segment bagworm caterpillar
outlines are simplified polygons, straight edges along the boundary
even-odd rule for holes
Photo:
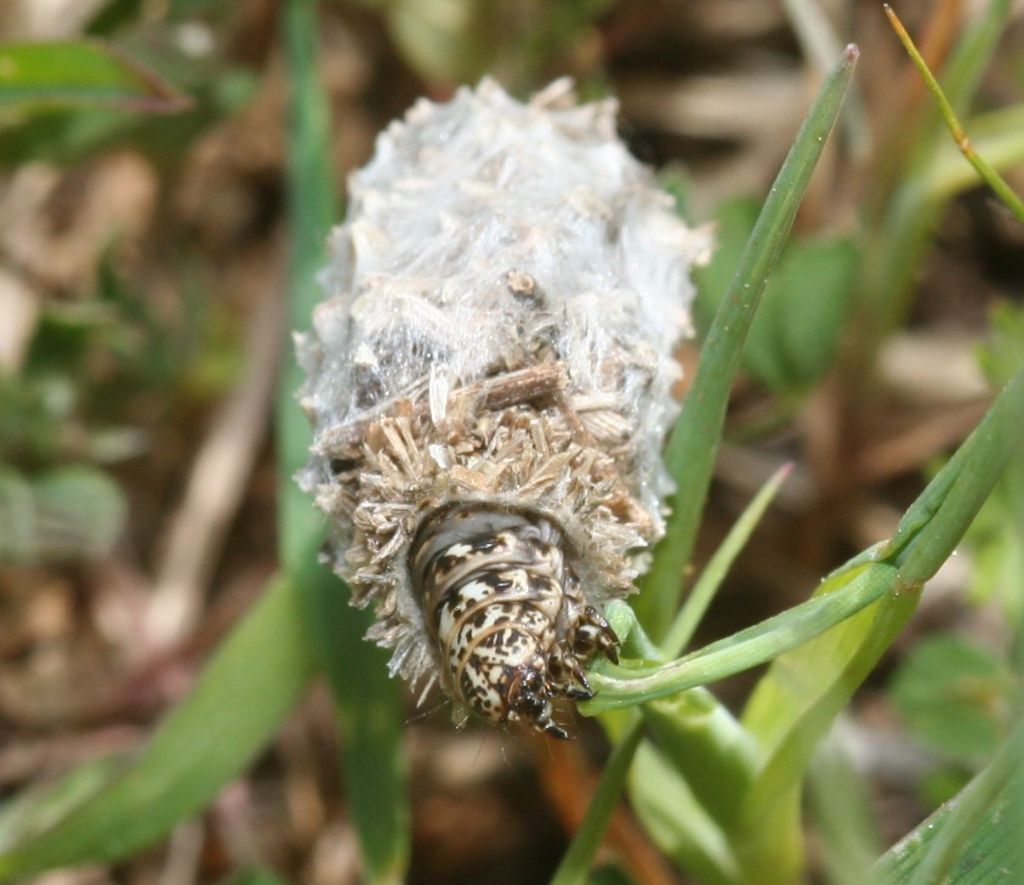
[[[471,713],[491,722],[520,721],[559,738],[567,733],[553,718],[558,699],[591,697],[583,666],[597,652],[615,660],[618,642],[601,614],[608,599],[627,595],[646,564],[644,551],[663,534],[663,499],[672,488],[659,454],[677,407],[669,389],[681,372],[672,349],[689,330],[690,266],[708,251],[707,236],[682,224],[671,201],[616,137],[614,101],[576,105],[568,81],[558,81],[523,105],[486,80],[444,105],[421,101],[379,137],[372,162],[351,176],[348,219],[330,234],[331,262],[321,277],[326,299],[315,309],[312,332],[298,337],[300,360],[308,377],[300,399],[316,430],[310,461],[298,479],[330,520],[330,563],[351,585],[355,605],[374,605],[377,620],[367,637],[392,650],[390,669],[414,684],[439,682],[463,720]]]

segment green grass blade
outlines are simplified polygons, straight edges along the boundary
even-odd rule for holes
[[[751,535],[788,474],[790,467],[784,466],[774,474],[747,506],[712,558],[670,632],[666,647],[677,654],[687,642],[733,562]],[[612,754],[616,764],[605,766],[596,795],[603,801],[592,803],[559,870],[565,882],[585,881],[578,876],[586,874],[625,783],[632,758],[642,734],[642,719],[633,717]],[[721,833],[709,843],[707,838],[715,826],[703,811],[698,817],[687,815],[670,825],[672,844],[694,864],[702,869],[719,868],[715,860],[719,853],[714,846],[720,844]],[[632,644],[647,652],[644,656],[654,661],[662,657],[660,650],[653,648],[628,606],[610,606],[606,614],[618,634],[628,633],[623,648],[628,652]],[[710,709],[705,705],[698,719],[690,723],[701,736],[707,737],[707,719],[713,718],[712,726],[719,726],[718,718],[727,711]],[[733,753],[741,741],[734,741],[735,734],[730,731],[730,740],[722,742],[728,754]],[[688,833],[689,828],[696,826],[698,819],[707,823],[701,832]],[[686,735],[673,735],[673,740],[687,741]],[[706,692],[703,698],[714,700]],[[657,764],[668,765],[662,758]]]
[[[943,880],[955,863],[972,833],[978,828],[985,814],[1008,784],[1015,772],[1020,770],[1024,752],[1024,727],[1018,727],[1015,732],[1001,748],[988,766],[959,794],[949,815],[925,852],[921,862],[910,879],[910,885],[929,885]]]
[[[0,44],[0,113],[35,111],[70,105],[105,105],[125,110],[155,113],[170,113],[186,110],[192,106],[192,99],[175,89],[149,69],[125,57],[111,47],[95,41],[80,40],[76,41],[34,42]]]
[[[648,733],[663,755],[683,777],[694,796],[715,822],[724,828],[732,819],[754,776],[757,759],[756,747],[750,735],[724,706],[706,689],[696,688],[680,694],[646,704],[642,709]],[[685,828],[686,822],[680,819],[679,826]]]
[[[862,315],[857,357],[849,368],[850,376],[862,379],[872,363],[877,348],[892,329],[902,324],[909,309],[913,283],[943,205],[930,186],[938,157],[948,142],[939,136],[941,124],[937,113],[922,124],[899,177],[900,185],[887,201],[884,218],[869,221],[865,239],[869,248],[862,265],[862,278],[858,286]],[[991,0],[984,12],[980,14],[958,43],[941,76],[949,103],[957,114],[964,115],[999,41],[1009,14],[1010,0]]]
[[[1006,386],[976,429],[907,511],[899,524],[892,540],[882,553],[882,557],[897,564],[902,587],[913,587],[929,579],[952,553],[991,490],[1011,455],[1019,454],[1024,446],[1024,369],[1020,369]]]
[[[399,682],[388,677],[387,654],[362,638],[373,619],[369,612],[351,609],[346,585],[317,561],[323,533],[323,520],[291,478],[307,459],[311,430],[294,397],[303,377],[291,353],[290,333],[277,410],[279,455],[281,559],[301,589],[309,635],[330,684],[338,712],[338,724],[345,749],[343,779],[370,881],[400,881],[409,855],[409,825],[403,753],[404,690]],[[290,0],[283,12],[282,28],[292,86],[289,119],[290,144],[288,178],[290,241],[288,330],[308,327],[313,309],[322,294],[314,278],[325,262],[324,241],[334,215],[334,190],[330,164],[328,106],[315,66],[317,23],[313,0]]]
[[[0,882],[61,866],[121,859],[161,838],[178,822],[200,811],[228,781],[237,776],[262,751],[307,684],[312,667],[295,585],[279,578],[231,633],[205,669],[193,692],[164,720],[137,761],[101,791],[46,828],[0,854]],[[23,822],[25,833],[37,828]]]
[[[743,344],[769,276],[778,259],[817,160],[838,115],[858,57],[857,47],[849,46],[819,92],[770,191],[729,290],[720,306],[704,343],[696,374],[669,442],[665,460],[679,492],[673,498],[673,513],[635,606],[642,623],[656,641],[664,636],[680,600],[683,571],[690,558],[722,430],[731,383],[742,354]]]
[[[895,576],[895,569],[890,566],[877,564],[859,571],[848,583],[835,591],[817,597],[669,664],[646,670],[631,670],[624,666],[600,665],[587,677],[597,694],[593,699],[579,704],[579,709],[587,715],[642,703],[702,685],[706,685],[767,662],[784,652],[799,647],[868,607],[882,597]]]
[[[697,800],[682,776],[650,742],[644,740],[639,747],[629,777],[629,792],[632,808],[651,840],[682,870],[702,885],[735,885],[739,880],[740,872],[726,835]]]
[[[732,564],[741,551],[791,471],[792,465],[788,464],[776,471],[746,508],[707,564],[676,617],[663,642],[666,657],[671,658],[680,655],[689,644],[696,629],[707,610]]]
[[[631,718],[624,734],[613,749],[587,810],[585,818],[551,880],[551,885],[582,885],[588,881],[589,871],[595,855],[616,807],[635,752],[643,734],[638,715]]]
[[[881,551],[868,551],[828,578],[810,601],[671,664],[631,672],[627,667],[600,666],[590,677],[598,697],[580,706],[589,713],[642,702],[707,683],[771,659],[777,658],[749,702],[743,723],[760,743],[759,772],[744,802],[731,838],[747,874],[771,875],[772,881],[789,881],[798,876],[803,856],[799,816],[800,783],[813,751],[840,710],[902,628],[916,606],[920,585],[943,563],[992,488],[1012,450],[1021,443],[1020,427],[1024,426],[1024,370],[1006,388],[980,425],[907,513],[893,541]]]
[[[1004,747],[999,756],[954,798],[945,804],[884,854],[875,865],[870,880],[875,885],[902,885],[927,874],[929,883],[943,881],[956,885],[971,885],[982,882],[1018,882],[1024,877],[1024,846],[1020,843],[1024,825],[1024,753],[1018,731],[1016,738]],[[933,855],[936,865],[931,867]]]
[[[403,746],[405,710],[403,684],[388,677],[388,654],[362,638],[373,619],[371,613],[351,608],[346,585],[316,562],[315,549],[310,550],[309,567],[296,573],[303,583],[307,630],[316,650],[319,664],[325,670],[337,710],[337,721],[344,754],[342,772],[349,809],[358,833],[368,881],[376,883],[401,882],[409,857],[409,814],[406,783],[407,769]]]
[[[758,740],[763,755],[758,775],[744,804],[735,835],[737,843],[743,845],[741,858],[747,872],[760,869],[779,871],[779,882],[798,874],[801,855],[799,809],[801,783],[813,752],[837,715],[901,630],[915,609],[921,587],[951,553],[995,483],[1005,462],[1021,443],[1020,427],[1024,427],[1024,370],[1005,389],[976,430],[912,506],[902,520],[893,541],[878,553],[884,576],[884,596],[873,606],[829,633],[776,660],[751,697],[742,721]],[[829,580],[818,592],[829,590]]]
[[[102,793],[129,765],[131,760],[126,753],[115,753],[83,762],[53,782],[46,782],[28,787],[0,806],[0,856],[28,842],[34,837],[48,830]]]
[[[278,516],[281,560],[286,572],[302,569],[308,561],[310,544],[319,542],[323,534],[323,520],[293,480],[293,474],[306,463],[311,437],[309,423],[299,407],[296,394],[304,378],[293,353],[292,330],[308,329],[313,309],[323,295],[314,275],[326,264],[326,235],[335,216],[335,188],[329,158],[329,113],[315,67],[315,4],[309,0],[289,0],[284,9],[282,26],[289,76],[287,199],[289,225],[287,299],[283,336],[285,349],[276,412],[276,440],[280,481]]]
[[[1010,169],[1024,162],[1024,104],[1017,104],[972,117],[968,124],[976,151],[987,159],[995,170]],[[973,169],[964,164],[961,152],[953,145],[947,144],[941,150],[935,161],[928,184],[928,190],[935,199],[947,199],[977,183],[977,179]]]

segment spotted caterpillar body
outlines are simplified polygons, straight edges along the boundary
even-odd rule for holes
[[[413,682],[440,683],[463,719],[469,712],[493,723],[520,721],[557,738],[568,734],[554,719],[560,700],[591,697],[583,665],[597,653],[616,660],[618,641],[601,614],[608,600],[631,592],[648,546],[663,533],[663,497],[672,488],[660,460],[660,447],[677,407],[668,390],[680,373],[671,350],[688,329],[689,267],[707,253],[707,236],[679,222],[671,203],[615,137],[613,102],[576,106],[563,80],[521,105],[488,80],[444,105],[421,102],[379,138],[374,160],[351,178],[348,220],[331,234],[332,261],[322,277],[327,297],[314,312],[312,332],[299,337],[299,357],[308,377],[300,398],[316,430],[309,464],[298,479],[329,518],[328,559],[351,584],[355,605],[374,605],[377,618],[367,637],[392,650],[391,671]]]

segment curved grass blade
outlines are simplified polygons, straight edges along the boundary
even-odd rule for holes
[[[744,340],[773,267],[778,260],[816,162],[835,123],[860,52],[851,44],[822,86],[769,193],[734,278],[707,334],[695,377],[667,447],[666,462],[678,490],[672,502],[673,511],[653,563],[634,605],[642,623],[656,642],[665,635],[680,598],[683,571],[690,558],[721,435],[732,379],[741,359]]]
[[[317,561],[323,534],[322,519],[291,478],[307,459],[311,430],[294,397],[303,379],[289,347],[278,398],[277,425],[279,450],[281,559],[301,590],[308,633],[334,696],[345,754],[342,776],[369,877],[374,882],[401,881],[409,856],[409,814],[406,795],[406,770],[402,752],[404,693],[400,683],[389,678],[386,653],[362,638],[372,620],[369,613],[348,606],[349,595],[345,584]],[[329,143],[328,105],[314,65],[318,24],[313,0],[291,0],[285,6],[281,23],[291,83],[289,118],[290,145],[288,179],[291,254],[289,270],[288,329],[305,328],[322,293],[314,278],[325,262],[323,244],[335,210]]]
[[[775,660],[749,700],[742,721],[758,741],[762,756],[758,773],[739,818],[733,838],[745,848],[742,859],[746,871],[772,870],[782,882],[797,877],[802,857],[799,809],[801,783],[813,753],[840,711],[902,629],[916,607],[921,588],[949,556],[995,484],[1009,456],[1023,444],[1020,428],[1024,426],[1024,374],[1022,370],[1001,394],[977,428],[904,515],[891,542],[876,554],[880,561],[868,571],[882,569],[879,602],[827,634]],[[830,590],[831,579],[821,588],[812,603]],[[829,595],[840,595],[849,589],[845,588]]]
[[[20,111],[76,105],[100,105],[150,113],[172,113],[190,109],[193,101],[142,65],[126,57],[108,45],[89,40],[72,41],[32,42],[0,44],[0,112],[11,109]]]
[[[0,882],[54,868],[87,862],[116,861],[158,840],[180,821],[203,809],[226,783],[239,774],[267,744],[304,689],[311,674],[311,661],[296,588],[289,580],[277,579],[221,646],[204,671],[192,693],[160,725],[140,757],[108,785],[42,830],[23,820],[24,839],[0,854]]]
[[[580,710],[587,715],[646,702],[699,686],[706,685],[767,662],[784,652],[799,647],[878,601],[895,577],[896,570],[890,566],[876,564],[868,568],[858,570],[845,586],[815,598],[671,663],[651,669],[631,670],[627,667],[600,664],[587,676],[597,695],[593,699],[579,704]]]
[[[643,733],[643,722],[639,716],[631,716],[603,772],[594,798],[568,852],[558,868],[555,881],[562,883],[584,882],[593,859],[625,784],[632,760]],[[783,467],[774,474],[745,509],[712,558],[696,589],[682,610],[672,632],[674,642],[684,645],[715,594],[731,565],[751,535],[788,473],[788,467]],[[707,871],[729,867],[728,860],[722,856],[724,837],[702,809],[700,815],[682,814],[683,808],[676,807],[681,816],[671,821],[663,821],[667,840],[671,840],[673,854],[688,858],[687,869]],[[608,617],[619,635],[627,634],[626,616],[636,619],[625,603],[609,607]],[[626,635],[624,648],[628,649],[635,633],[643,637],[637,644],[645,647],[651,645],[637,622],[635,630]],[[650,762],[653,767],[668,766],[661,757]],[[660,650],[649,648],[653,659],[661,658]],[[706,821],[706,826],[697,831],[698,821]]]

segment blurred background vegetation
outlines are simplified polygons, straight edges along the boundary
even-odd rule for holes
[[[141,748],[155,721],[193,686],[201,665],[275,572],[277,476],[269,422],[285,337],[287,87],[279,1],[7,0],[0,8],[0,338],[0,800],[89,759]],[[892,533],[902,511],[976,424],[996,391],[1024,361],[1024,230],[987,192],[929,117],[930,101],[875,2],[716,0],[338,0],[319,3],[316,64],[330,103],[330,169],[337,181],[369,158],[376,133],[423,94],[439,100],[490,72],[521,96],[561,74],[575,76],[582,96],[618,95],[624,136],[638,157],[658,168],[691,223],[716,222],[718,253],[699,274],[698,331],[705,331],[765,193],[826,68],[846,41],[857,40],[863,57],[843,120],[820,165],[746,347],[696,558],[706,560],[755,490],[786,460],[796,467],[701,626],[700,640],[721,636],[802,601],[829,567]],[[1006,737],[1019,681],[1014,655],[1024,607],[1024,463],[1008,469],[959,552],[935,577],[909,626],[838,723],[821,764],[833,786],[852,773],[872,817],[863,845],[889,846],[964,785]],[[409,704],[406,743],[412,804],[411,882],[544,882],[581,817],[606,750],[599,731],[583,723],[580,742],[555,746],[518,734],[451,727],[446,710],[423,715]],[[316,686],[254,767],[223,790],[208,811],[134,859],[38,880],[65,883],[219,882],[273,868],[286,881],[359,882],[362,862],[335,763],[340,747],[328,691]],[[1024,189],[1024,17],[1004,7],[1001,38],[979,81],[964,84],[970,135],[1020,192]],[[904,2],[897,9],[939,70],[986,3]],[[602,857],[637,882],[676,882],[678,875],[627,812],[614,821]],[[16,94],[4,74],[24,41],[75,41],[76,53],[34,57],[48,95]],[[821,813],[811,837],[811,871],[843,881],[826,850],[830,815]],[[722,684],[718,696],[734,707],[750,692],[753,674]],[[81,71],[97,70],[97,85],[81,87]],[[699,344],[679,353],[692,369]],[[812,788],[811,808],[829,804]]]

